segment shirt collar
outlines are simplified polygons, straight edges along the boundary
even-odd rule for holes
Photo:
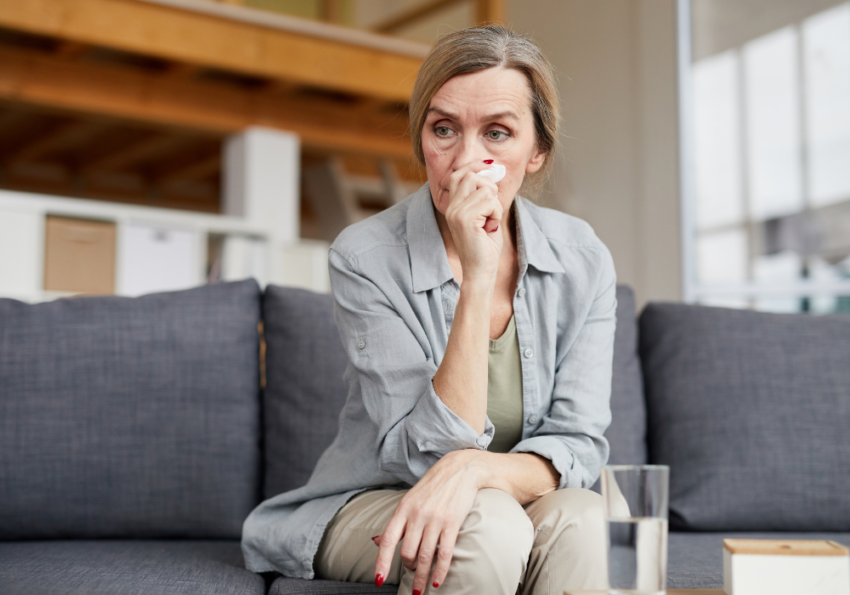
[[[408,243],[410,251],[413,288],[414,292],[425,291],[441,285],[454,278],[448,259],[435,214],[429,186],[427,181],[412,197],[406,223]],[[524,198],[517,195],[514,202],[516,206],[515,213],[518,222],[517,237],[517,247],[522,275],[530,265],[541,271],[553,273],[565,273],[565,270],[553,252],[545,236],[529,212]]]
[[[521,274],[525,273],[528,265],[534,266],[538,271],[553,273],[566,273],[565,269],[553,251],[547,238],[534,219],[531,213],[526,199],[517,195],[514,202],[516,206],[515,215],[518,221],[517,248],[520,260]]]
[[[441,285],[454,277],[449,264],[445,248],[435,214],[429,186],[427,182],[414,194],[408,213],[406,224],[411,261],[413,288],[413,292],[425,291]]]

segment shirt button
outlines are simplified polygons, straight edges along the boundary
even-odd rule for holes
[[[524,355],[526,358],[530,358],[533,357],[534,353],[532,349],[530,348],[529,348],[524,351]]]
[[[537,423],[538,419],[537,417],[532,415],[527,419],[528,424],[532,425]]]
[[[364,340],[360,340],[357,345],[359,350],[360,348],[361,350],[365,348],[365,342]]]
[[[524,296],[526,292],[525,288],[520,288],[518,292],[519,297],[523,297]]]

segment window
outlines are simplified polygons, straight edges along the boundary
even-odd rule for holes
[[[801,0],[776,0],[775,10],[765,11],[763,3],[745,0],[732,3],[709,0],[680,0],[680,65],[682,113],[683,213],[683,238],[685,246],[685,294],[688,301],[777,312],[850,313],[850,1],[811,15],[805,12],[812,3]]]

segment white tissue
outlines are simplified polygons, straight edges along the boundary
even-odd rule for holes
[[[489,179],[495,183],[497,183],[503,179],[506,174],[506,169],[504,165],[498,164],[492,164],[488,169],[478,172],[478,175],[482,176]]]

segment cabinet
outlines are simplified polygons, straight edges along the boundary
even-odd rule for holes
[[[204,283],[204,277],[201,238],[200,234],[194,230],[172,228],[164,226],[133,223],[121,224],[119,236],[117,292],[122,295],[135,296],[154,292],[186,289]]]
[[[38,213],[0,207],[0,295],[19,296],[25,297],[41,289],[42,285],[43,268],[44,221],[42,216]]]

